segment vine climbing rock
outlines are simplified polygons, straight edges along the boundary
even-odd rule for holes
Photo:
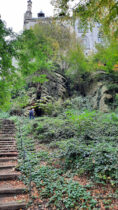
[[[15,127],[14,122],[10,120],[4,119],[5,120],[0,120],[0,210],[18,210],[27,209],[26,206],[27,206],[28,198],[27,190],[25,185],[19,180],[20,172],[14,170],[17,164],[18,151],[17,151],[15,135]]]

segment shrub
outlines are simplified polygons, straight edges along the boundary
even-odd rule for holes
[[[64,159],[65,159],[64,164],[64,165],[67,171],[69,169],[74,169],[78,170],[78,173],[81,174],[87,174],[96,181],[108,181],[112,183],[117,183],[118,174],[117,173],[117,159],[118,149],[110,144],[105,142],[95,144],[87,146],[85,144],[81,145],[79,141],[74,141],[69,143],[65,146],[65,149],[60,157]]]

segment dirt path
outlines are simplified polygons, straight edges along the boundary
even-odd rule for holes
[[[27,209],[27,203],[29,198],[26,187],[20,180],[19,182],[19,177],[20,173],[15,170],[15,168],[17,164],[17,160],[18,154],[16,146],[15,133],[15,126],[13,122],[13,121],[8,120],[4,119],[6,120],[0,120],[0,210],[18,210]]]

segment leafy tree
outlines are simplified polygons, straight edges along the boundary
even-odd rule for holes
[[[19,60],[19,65],[21,66],[22,70],[25,75],[29,75],[37,71],[38,70],[42,69],[43,70],[44,68],[48,69],[49,67],[49,62],[51,54],[52,56],[52,52],[51,48],[44,37],[40,37],[40,39],[37,38],[32,30],[28,30],[24,31],[20,38],[21,50],[20,49]]]
[[[39,22],[35,27],[29,30],[24,31],[22,35],[18,37],[18,64],[17,75],[20,79],[18,81],[16,76],[14,79],[15,83],[15,86],[12,91],[16,97],[18,97],[23,98],[20,96],[22,91],[18,91],[22,86],[22,90],[27,87],[30,83],[42,83],[46,81],[47,81],[47,75],[55,69],[56,64],[60,58],[63,50],[63,52],[68,49],[68,46],[70,42],[70,35],[69,30],[64,27],[57,24],[53,20],[52,24]]]
[[[87,71],[87,60],[85,56],[83,47],[80,43],[76,42],[75,46],[74,44],[73,46],[68,52],[67,56],[65,58],[67,65],[68,63],[68,68],[66,72],[66,74],[70,77],[72,78],[70,79],[74,79],[74,80],[78,78]]]
[[[70,76],[72,77],[74,76],[75,77],[83,73],[87,70],[86,59],[84,53],[84,46],[82,46],[81,41],[77,39],[75,35],[68,26],[69,23],[70,25],[70,21],[62,18],[60,20],[58,19],[52,20],[52,24],[39,22],[33,29],[34,33],[39,40],[43,37],[47,40],[48,44],[50,43],[51,48],[53,52],[52,53],[52,58],[50,58],[55,62],[61,65],[64,70],[65,68],[66,73]],[[48,33],[48,37],[47,35]]]
[[[66,49],[70,41],[71,35],[70,30],[69,32],[69,28],[65,27],[64,22],[63,24],[63,19],[62,21],[58,20],[54,19],[56,20],[51,20],[51,22],[45,22],[47,23],[40,22],[34,26],[33,30],[35,34],[38,38],[41,38],[41,36],[45,37],[46,41],[52,45],[54,52],[57,49]]]
[[[52,4],[57,8],[58,14],[68,15],[71,12],[69,11],[73,12],[74,15],[79,17],[82,22],[82,26],[87,26],[89,22],[89,24],[91,24],[92,27],[96,21],[97,22],[100,23],[103,27],[105,32],[110,32],[112,36],[114,34],[116,37],[118,33],[118,26],[117,28],[118,22],[118,17],[117,19],[118,11],[118,1],[116,0],[77,0],[79,1],[73,0],[52,0]],[[72,6],[73,5],[75,6]]]
[[[39,22],[39,23],[35,25],[33,29],[34,33],[39,40],[41,39],[45,39],[45,41],[50,48],[51,48],[52,52],[51,60],[55,63],[58,63],[63,68],[64,59],[65,53],[66,55],[72,45],[72,40],[74,39],[75,41],[75,35],[71,32],[69,27],[65,27],[65,23],[66,25],[69,23],[64,20],[55,19],[51,20],[49,21],[51,22],[42,23],[44,22]]]
[[[53,24],[39,22],[33,29],[34,33],[39,40],[41,40],[43,36],[43,38],[50,46],[52,50],[52,58],[51,56],[52,61],[59,64],[65,71],[68,76],[74,79],[82,74],[87,71],[87,64],[86,59],[84,53],[84,48],[81,43],[80,45],[80,40],[77,39],[75,35],[70,29],[67,25],[70,24],[69,20],[66,20],[62,18],[60,19],[50,20],[52,21],[51,23]]]
[[[118,41],[116,41],[112,40],[109,44],[105,45],[99,45],[97,46],[97,50],[96,55],[95,53],[92,57],[92,61],[91,64],[90,64],[93,69],[94,66],[94,69],[100,69],[104,70],[108,72],[113,72],[114,68],[115,70],[115,65],[117,65],[118,63]]]
[[[13,33],[11,29],[7,28],[6,27],[5,23],[1,20],[0,21],[0,108],[7,108],[10,101],[11,90],[13,86],[14,82],[13,81],[13,77],[15,77],[16,73],[16,68],[13,63],[13,58],[17,57],[17,55],[16,50],[18,46],[17,45],[17,38],[15,34]]]
[[[52,53],[51,47],[49,45],[46,41],[43,36],[39,41],[38,39],[35,35],[32,30],[26,31],[24,31],[22,35],[16,36],[11,30],[11,29],[6,28],[5,24],[0,19],[0,108],[3,109],[7,109],[10,107],[11,103],[11,97],[13,98],[17,96],[19,96],[18,90],[25,87],[27,85],[27,81],[39,82],[41,83],[45,81],[46,81],[46,75],[42,73],[39,77],[38,71],[49,70],[52,68],[52,64],[50,60]]]
[[[22,77],[22,79],[32,82],[37,82],[44,83],[42,82],[46,81],[46,75],[42,73],[44,73],[44,71],[49,71],[53,66],[52,61],[51,63],[52,50],[50,46],[50,45],[45,38],[40,36],[40,38],[35,35],[33,31],[34,30],[25,30],[19,39],[20,44],[19,57],[19,66]]]

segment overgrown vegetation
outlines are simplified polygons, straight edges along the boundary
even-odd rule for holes
[[[118,157],[118,150],[116,146],[118,142],[118,131],[117,133],[118,120],[117,113],[108,113],[104,114],[97,111],[93,111],[91,106],[86,109],[86,104],[81,105],[82,99],[78,98],[68,102],[65,108],[63,108],[60,114],[56,117],[45,116],[31,120],[25,117],[9,117],[15,121],[19,131],[19,125],[21,129],[23,144],[21,148],[21,138],[18,131],[18,146],[20,154],[19,168],[23,173],[22,179],[27,184],[29,183],[28,178],[30,175],[32,179],[32,184],[35,183],[40,195],[42,202],[38,202],[40,207],[45,200],[47,208],[68,209],[74,209],[79,208],[90,209],[101,208],[101,203],[106,208],[115,208],[117,194],[116,189],[118,177],[117,165]],[[93,197],[93,191],[100,185],[101,187],[101,192],[99,189]],[[100,194],[104,188],[105,193],[103,198],[101,201]],[[107,198],[111,193],[112,195],[111,201],[107,202]],[[82,185],[80,180],[84,178],[86,181],[84,185]],[[29,161],[31,166],[31,175],[29,171]],[[21,160],[23,156],[24,160]]]
[[[42,202],[47,209],[71,209],[117,209],[117,194],[116,187],[118,183],[118,149],[116,145],[118,144],[118,113],[117,115],[118,95],[117,72],[114,72],[118,62],[118,42],[116,38],[117,32],[115,25],[117,3],[114,1],[87,1],[86,4],[77,6],[74,11],[78,14],[78,8],[80,9],[79,14],[83,14],[82,19],[84,27],[96,8],[96,13],[92,19],[103,25],[102,30],[106,33],[108,29],[105,25],[107,21],[109,26],[113,23],[112,30],[109,30],[106,39],[107,41],[103,44],[96,47],[97,51],[93,55],[86,57],[83,48],[75,36],[68,31],[64,26],[53,23],[44,25],[40,23],[30,30],[24,31],[22,35],[17,37],[10,30],[6,28],[4,23],[0,20],[0,33],[1,37],[0,44],[0,109],[3,110],[9,109],[9,114],[1,111],[0,118],[8,118],[15,121],[17,128],[17,144],[19,152],[19,166],[16,168],[22,172],[21,178],[28,186],[31,180],[31,184],[37,187],[41,201],[38,200],[38,206],[42,207]],[[45,95],[41,98],[41,93],[36,97],[36,91],[40,89],[42,84],[48,81],[48,75],[53,75],[56,72],[60,72],[67,80],[66,84],[71,90],[70,96],[74,97],[55,101],[51,98],[47,103]],[[96,76],[96,82],[103,81],[105,82],[99,86],[107,85],[105,94],[112,94],[105,103],[111,103],[110,106],[114,112],[102,113],[98,110],[93,110],[92,97],[81,97],[80,94],[86,96],[84,91],[89,85],[93,78],[91,76],[93,72]],[[37,117],[33,120],[29,120],[24,114],[24,108],[29,106],[43,110],[43,117]],[[56,2],[64,14],[69,10],[68,3],[71,1],[60,1],[56,0]],[[21,116],[13,116],[12,109],[16,109],[16,114]],[[97,75],[96,70],[102,70],[102,74]],[[103,8],[106,8],[106,14],[102,15]],[[13,58],[16,57],[16,65],[13,65]],[[31,95],[35,95],[31,102]],[[96,7],[101,2],[100,8]],[[111,13],[115,10],[114,17]],[[113,31],[113,37],[110,36]],[[98,93],[96,101],[100,94]],[[11,40],[7,40],[10,36]]]

